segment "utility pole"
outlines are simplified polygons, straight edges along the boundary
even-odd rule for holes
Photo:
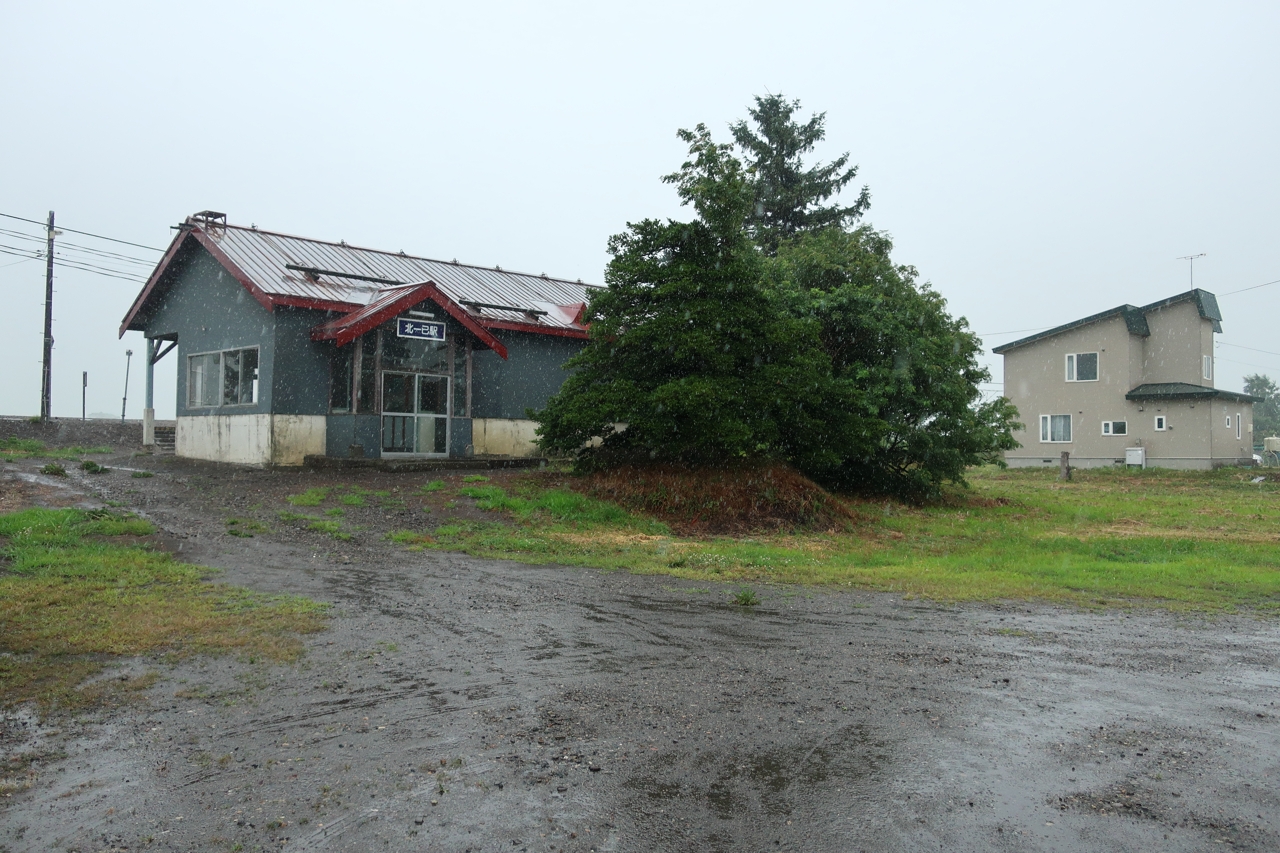
[[[1208,253],[1200,253],[1189,256],[1183,256],[1176,259],[1184,260],[1182,259],[1189,260],[1190,274],[1190,285],[1193,290],[1194,288],[1194,260],[1205,257]]]
[[[82,421],[86,420],[86,407],[87,385],[87,371],[83,371],[82,376]]]
[[[55,219],[54,211],[50,211],[47,224],[46,271],[46,293],[44,323],[43,356],[42,389],[40,417],[42,421],[48,421],[51,416],[51,360],[53,344],[52,327],[52,310],[53,298]]]
[[[122,404],[122,409],[121,422],[124,424],[127,405],[127,396],[130,365],[132,353],[132,349],[126,349],[126,355],[127,359],[126,364],[126,373],[124,387],[124,394]]]

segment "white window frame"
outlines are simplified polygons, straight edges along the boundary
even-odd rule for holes
[[[1237,440],[1241,440],[1243,435],[1242,430],[1242,418],[1241,413],[1237,413],[1235,417],[1236,417],[1236,436]]]
[[[1225,427],[1229,430],[1232,426],[1232,416],[1228,413],[1225,417]]]
[[[1128,437],[1127,420],[1107,420],[1102,422],[1102,435],[1107,436],[1115,436]],[[1120,432],[1115,431],[1115,424],[1124,424],[1124,431]]]
[[[1044,414],[1040,416],[1040,439],[1041,443],[1054,443],[1058,444],[1067,443],[1072,443],[1072,416],[1068,414]],[[1067,418],[1067,439],[1052,439],[1052,432],[1053,418],[1063,418]]]
[[[1154,431],[1167,431],[1167,416],[1163,415],[1156,415],[1154,418]]]
[[[1213,357],[1210,355],[1204,355],[1202,358],[1202,370],[1203,378],[1206,380],[1213,381]]]
[[[187,409],[239,408],[255,405],[260,402],[260,390],[259,386],[261,365],[260,356],[260,346],[251,346],[230,348],[223,350],[194,353],[187,355]],[[241,353],[253,350],[256,355],[256,364],[255,371],[259,371],[259,377],[254,378],[251,393],[253,398],[246,402],[239,401],[229,402],[225,399],[224,366],[224,355],[231,353]],[[206,359],[213,356],[212,382],[215,386],[214,396],[216,402],[208,403],[195,400],[192,393],[197,389],[193,379],[193,367],[196,359]]]
[[[1099,381],[1100,377],[1100,356],[1098,351],[1090,352],[1070,353],[1065,356],[1065,380],[1068,382],[1088,382]],[[1092,355],[1095,357],[1095,376],[1091,379],[1078,379],[1078,368],[1079,356]]]

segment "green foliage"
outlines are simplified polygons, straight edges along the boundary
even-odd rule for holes
[[[437,479],[428,482],[419,488],[424,493],[430,493],[442,490],[446,488],[446,485],[443,480]]]
[[[782,243],[802,233],[828,228],[847,228],[859,220],[870,205],[869,187],[864,186],[853,205],[823,204],[839,194],[857,175],[858,166],[847,166],[850,155],[846,152],[830,163],[804,168],[803,157],[825,138],[825,113],[818,113],[802,125],[792,118],[801,105],[799,101],[788,101],[779,94],[755,98],[756,107],[747,109],[755,127],[742,120],[731,125],[732,135],[742,151],[754,192],[755,205],[748,217],[748,227],[754,239],[767,254],[775,254]]]
[[[788,458],[805,452],[819,410],[815,403],[829,397],[829,366],[819,346],[814,324],[784,314],[761,286],[763,259],[743,226],[752,204],[752,190],[740,163],[700,125],[696,132],[681,131],[692,157],[672,179],[685,203],[694,206],[698,217],[690,223],[643,220],[610,240],[609,288],[593,295],[589,316],[593,334],[587,346],[565,366],[574,372],[538,418],[541,446],[553,453],[573,454],[597,437],[604,438],[579,456],[582,464],[624,459],[714,463],[749,457]]]
[[[63,477],[66,476],[66,470],[64,466],[58,463],[48,463],[40,468],[40,472],[46,475]]]
[[[87,473],[92,474],[105,473],[109,471],[110,469],[92,460],[85,460],[81,462],[80,468]]]
[[[132,473],[132,478],[142,479],[145,478],[150,478],[154,476],[153,472],[148,471],[144,470],[137,470]]]
[[[733,603],[739,606],[748,607],[755,606],[760,603],[760,598],[754,590],[748,587],[741,587],[733,593],[732,597]]]
[[[1263,437],[1280,435],[1280,386],[1268,376],[1260,374],[1255,374],[1244,377],[1244,393],[1262,398],[1263,402],[1254,404],[1253,409],[1254,441],[1260,443]]]
[[[470,475],[467,475],[462,478],[462,482],[466,483],[483,482],[487,482],[490,478],[486,476],[477,474]]]
[[[732,145],[717,144],[703,125],[679,132],[691,155],[678,172],[664,178],[697,214],[692,222],[642,220],[609,241],[608,289],[594,294],[588,310],[592,340],[567,366],[573,373],[538,418],[540,444],[547,452],[574,455],[583,469],[644,460],[714,466],[746,458],[786,461],[820,482],[842,489],[886,493],[917,499],[934,496],[945,481],[962,481],[966,466],[1000,459],[1001,451],[1012,448],[1017,413],[1006,399],[983,402],[977,386],[990,376],[978,363],[980,342],[927,284],[917,284],[915,269],[892,262],[888,237],[868,227],[853,227],[870,203],[866,188],[851,206],[827,203],[857,175],[846,155],[806,170],[802,160],[825,135],[823,113],[800,125],[793,117],[800,104],[770,95],[749,111],[755,128],[742,121],[732,127],[748,165],[735,158]]]
[[[912,499],[935,496],[944,481],[961,481],[967,466],[1001,462],[1001,451],[1013,448],[1016,411],[1005,398],[983,402],[977,385],[991,376],[978,362],[982,346],[963,318],[955,319],[946,312],[946,301],[927,285],[917,285],[915,268],[893,263],[888,235],[862,227],[852,231],[829,229],[805,234],[781,246],[768,271],[771,285],[795,315],[815,318],[820,324],[822,347],[830,359],[836,380],[864,389],[865,416],[858,421],[856,430],[826,430],[827,445],[840,460],[832,467],[808,466],[806,473],[834,488],[889,493]]]

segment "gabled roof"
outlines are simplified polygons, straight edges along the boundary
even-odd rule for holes
[[[1128,304],[1123,305],[995,347],[991,352],[1001,354],[1085,326],[1118,316],[1123,318],[1129,333],[1145,337],[1150,335],[1146,315],[1154,311],[1186,301],[1195,301],[1200,317],[1211,321],[1215,332],[1221,332],[1221,315],[1214,294],[1198,289],[1193,290],[1140,307]]]
[[[476,320],[441,294],[434,284],[425,283],[414,285],[403,285],[385,288],[378,297],[365,306],[312,329],[311,340],[332,340],[339,346],[345,345],[400,313],[429,300],[438,305],[457,320],[482,342],[505,359],[507,355],[506,347],[486,329],[479,325]]]
[[[1182,382],[1170,383],[1147,383],[1136,387],[1126,394],[1126,399],[1137,401],[1152,400],[1177,400],[1219,398],[1235,402],[1257,403],[1263,401],[1259,397]]]
[[[313,239],[227,224],[223,216],[207,212],[187,218],[121,323],[120,332],[143,327],[136,324],[143,309],[166,286],[165,273],[184,248],[196,243],[209,253],[269,311],[280,305],[351,313],[392,296],[388,291],[408,285],[431,284],[441,306],[460,320],[463,315],[482,329],[503,329],[584,338],[589,334],[581,322],[584,304],[597,286],[537,275],[467,265]]]

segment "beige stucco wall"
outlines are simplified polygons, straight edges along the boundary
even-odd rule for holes
[[[182,457],[252,465],[302,465],[304,455],[325,453],[325,416],[245,414],[178,417],[176,426],[175,454]]]
[[[1213,356],[1213,330],[1211,322],[1200,317],[1196,304],[1190,300],[1146,313],[1150,335],[1143,339],[1143,382],[1179,382],[1212,387],[1214,382],[1203,377],[1202,356]]]
[[[474,453],[478,455],[497,455],[519,457],[534,456],[538,454],[535,431],[536,425],[535,421],[524,419],[473,418],[472,423],[472,438]]]
[[[1057,465],[1061,451],[1070,452],[1073,466],[1092,467],[1123,463],[1126,447],[1144,446],[1149,464],[1167,467],[1208,468],[1252,457],[1252,405],[1218,400],[1139,402],[1125,400],[1127,392],[1144,383],[1180,382],[1213,387],[1202,375],[1202,355],[1212,355],[1213,335],[1211,322],[1201,319],[1194,303],[1186,302],[1148,313],[1149,337],[1130,334],[1122,317],[1110,318],[1022,347],[1004,355],[1004,392],[1017,407],[1026,430],[1014,434],[1022,446],[1005,454],[1010,466]],[[1099,352],[1099,380],[1088,382],[1066,382],[1065,358],[1067,353]],[[1067,443],[1040,442],[1040,415],[1072,416],[1072,441]],[[1119,436],[1102,434],[1103,421],[1125,420],[1129,431]],[[1169,428],[1155,431],[1155,415],[1165,415]],[[1244,418],[1240,438],[1236,439],[1235,418]],[[1232,416],[1232,427],[1225,427],[1227,413]]]

